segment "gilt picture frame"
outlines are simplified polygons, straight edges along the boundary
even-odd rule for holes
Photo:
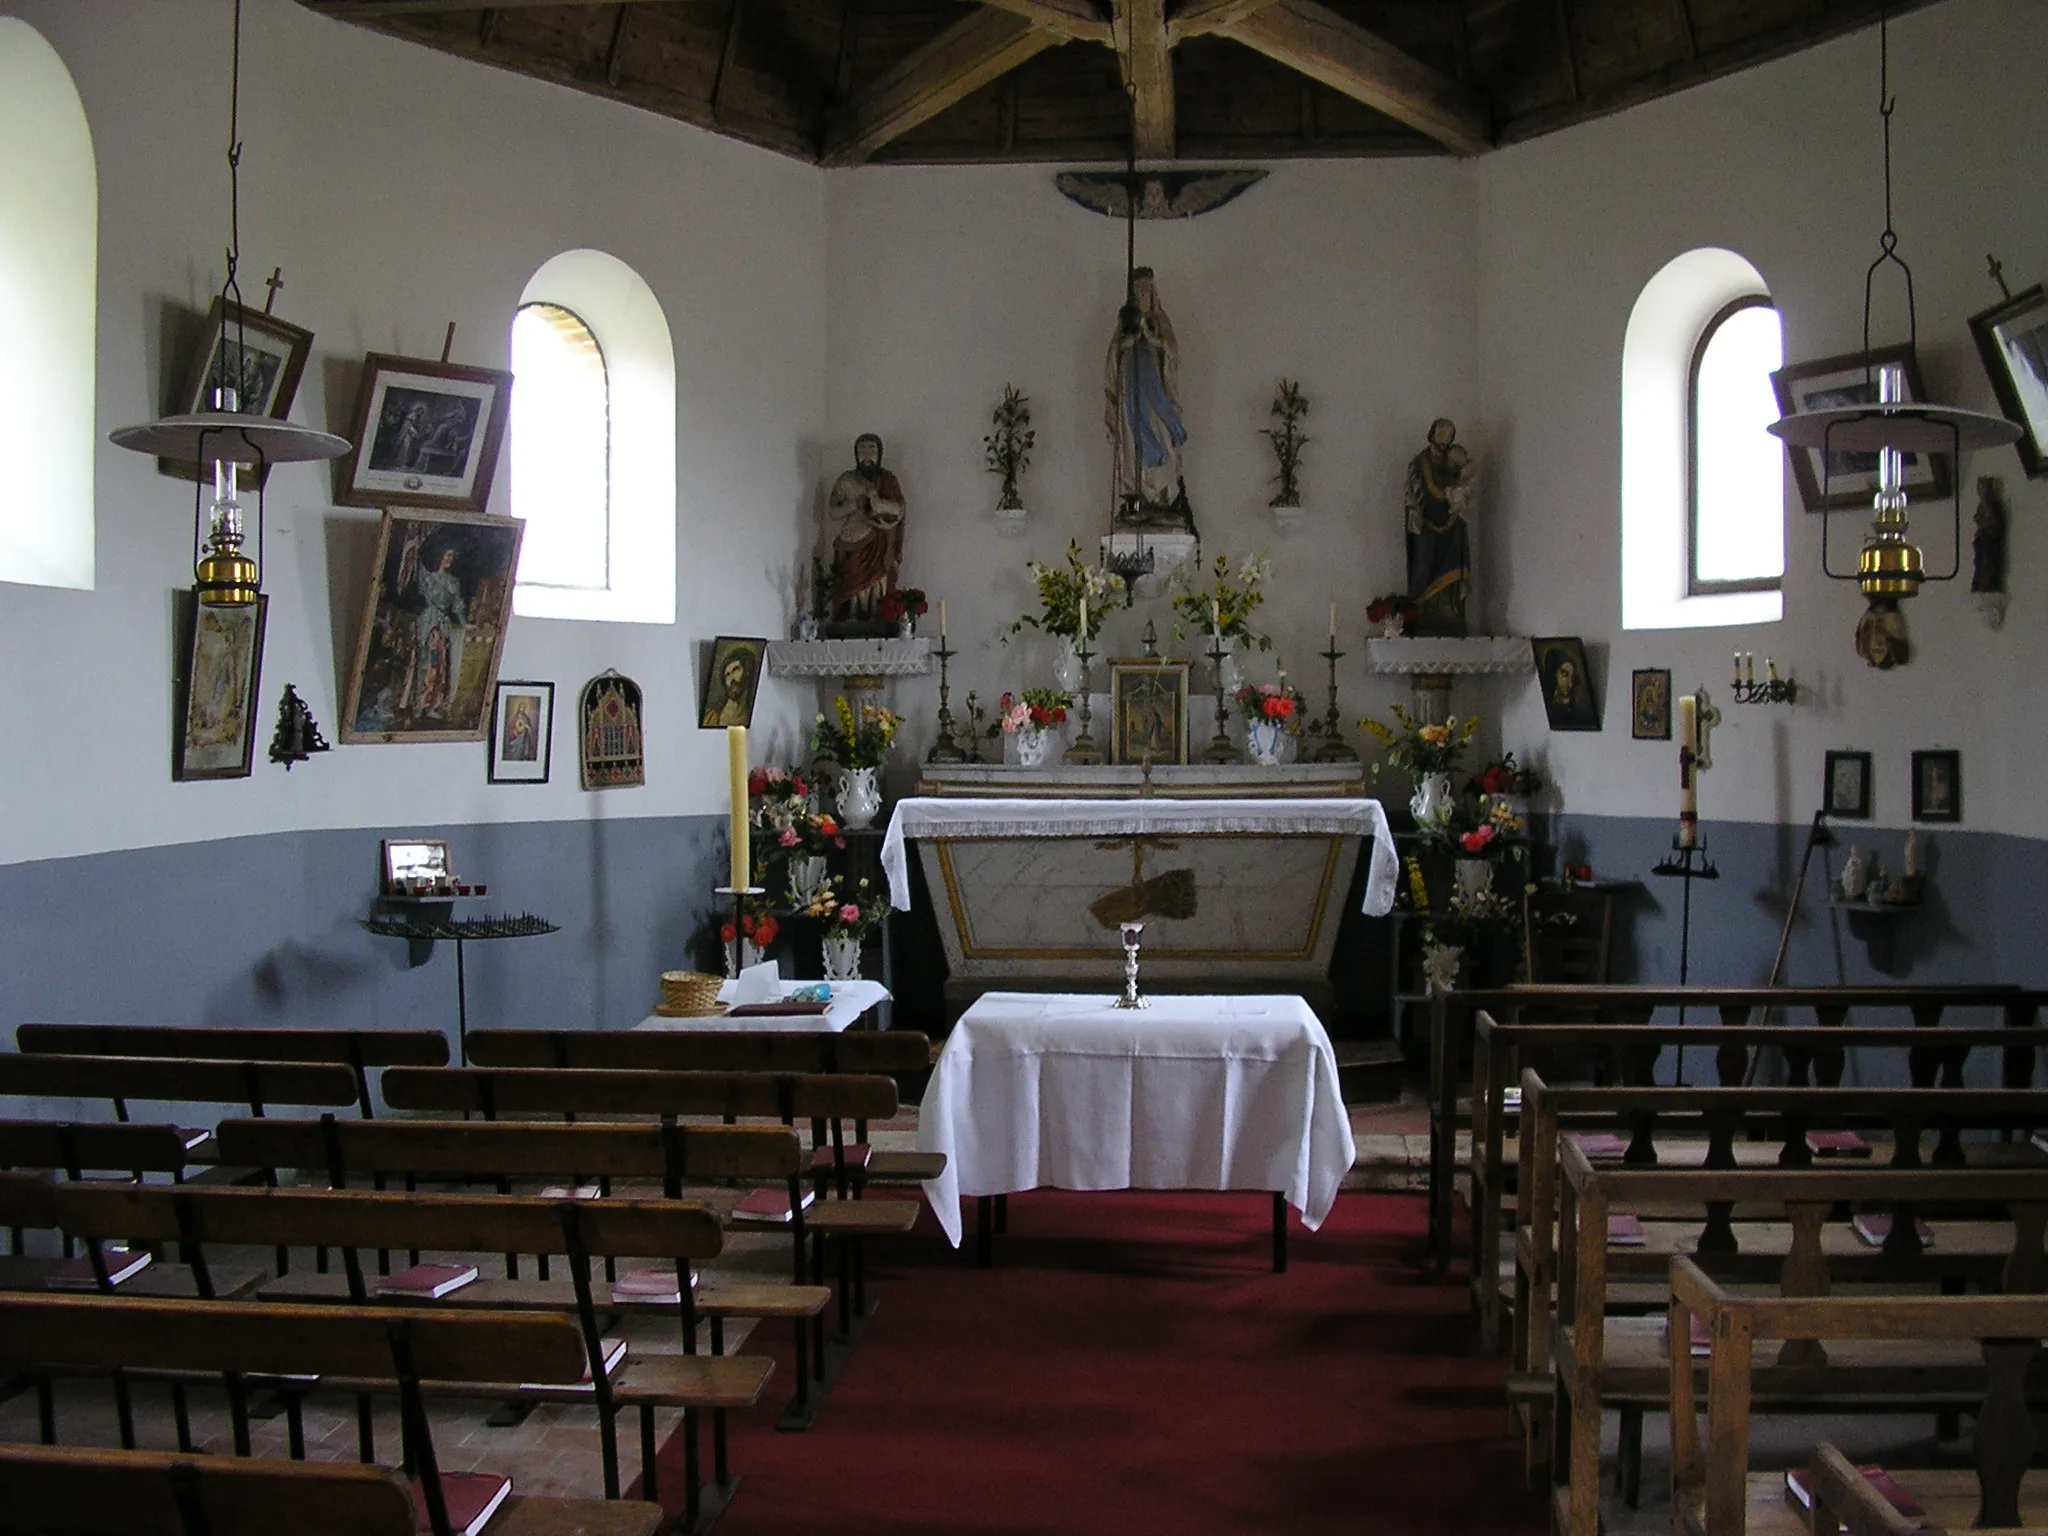
[[[2028,478],[2048,476],[2048,291],[2038,284],[1970,318],[1970,327],[2002,413],[2023,429],[2015,447]]]
[[[508,420],[512,376],[510,372],[371,352],[367,355],[350,432],[351,451],[338,460],[335,500],[353,506],[409,506],[482,513],[489,501]]]
[[[215,388],[225,381],[237,390],[238,410],[278,420],[287,418],[312,350],[313,333],[265,312],[215,297],[184,383],[171,408],[176,415],[214,410]],[[211,480],[212,470],[193,462],[159,458],[159,473],[190,481]],[[267,479],[269,466],[242,465],[237,484],[244,490],[260,488]]]
[[[1639,669],[1632,672],[1631,701],[1631,737],[1636,740],[1669,741],[1672,735],[1671,674],[1670,669]]]
[[[1876,371],[1888,363],[1901,363],[1907,401],[1926,399],[1916,355],[1911,345],[1901,344],[1848,354],[1785,366],[1770,376],[1783,415],[1877,401]],[[1833,452],[1832,475],[1820,449],[1789,448],[1793,472],[1806,512],[1823,512],[1848,508],[1869,510],[1878,482],[1877,453]],[[1951,494],[1951,468],[1945,455],[1905,454],[1904,485],[1909,502],[1945,499]]]
[[[1189,662],[1152,658],[1137,658],[1110,661],[1111,728],[1110,733],[1110,762],[1117,764],[1185,765],[1189,757]]]
[[[338,734],[345,744],[484,740],[488,729],[501,657],[512,611],[512,590],[524,525],[519,519],[401,509],[384,512]]]
[[[203,605],[190,590],[178,592],[176,608],[179,668],[174,680],[174,726],[172,779],[179,782],[250,777],[257,731],[262,654],[269,598],[261,595],[254,604],[232,607]]]

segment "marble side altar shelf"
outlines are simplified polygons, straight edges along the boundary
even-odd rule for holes
[[[1069,799],[1131,799],[1152,795],[1182,799],[1235,799],[1358,798],[1365,793],[1360,763],[1298,764],[1268,768],[1255,765],[1155,765],[1147,769],[1137,765],[1067,766],[1052,762],[1032,769],[1013,764],[925,765],[917,793],[922,796]]]

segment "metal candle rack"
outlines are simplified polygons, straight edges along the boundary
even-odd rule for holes
[[[452,939],[456,945],[458,994],[458,1065],[467,1065],[466,1043],[467,1027],[465,943],[471,941],[538,936],[558,931],[558,925],[527,911],[514,916],[454,918],[445,907],[435,904],[440,909],[431,915],[405,915],[381,913],[363,920],[367,932],[408,940],[410,963],[419,966],[430,957],[433,940]]]
[[[1652,874],[1660,877],[1677,878],[1684,880],[1681,913],[1681,947],[1679,985],[1683,987],[1689,982],[1689,955],[1691,892],[1694,881],[1719,879],[1718,869],[1707,856],[1704,838],[1699,838],[1689,845],[1674,835],[1672,854],[1652,867]],[[1676,1086],[1684,1086],[1684,1063],[1681,1049],[1676,1066]],[[1680,1004],[1679,1023],[1685,1023],[1685,1006]]]

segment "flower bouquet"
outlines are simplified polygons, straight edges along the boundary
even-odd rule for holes
[[[1467,793],[1496,797],[1513,795],[1525,797],[1539,793],[1545,787],[1541,773],[1519,766],[1512,752],[1508,752],[1491,762],[1466,784]]]
[[[1044,730],[1066,721],[1068,709],[1073,701],[1072,695],[1066,691],[1047,688],[1027,688],[1020,697],[1004,692],[1000,702],[1002,730],[1007,734],[1023,730]]]
[[[901,626],[907,625],[909,632],[914,633],[916,619],[928,612],[928,601],[922,589],[910,588],[892,588],[883,595],[877,606],[877,615],[884,623]]]
[[[856,710],[842,694],[835,699],[832,716],[820,711],[815,718],[812,745],[813,755],[848,769],[876,768],[882,764],[903,717],[880,706],[864,702]]]
[[[1278,683],[1247,683],[1236,690],[1235,699],[1239,713],[1248,721],[1255,723],[1271,722],[1290,732],[1299,732],[1303,697],[1283,678]]]
[[[1417,611],[1406,593],[1386,593],[1374,598],[1366,608],[1366,621],[1377,628],[1381,638],[1391,638],[1400,636]]]
[[[1184,640],[1190,632],[1202,635],[1219,634],[1223,637],[1268,652],[1272,647],[1271,636],[1250,629],[1249,620],[1265,599],[1260,585],[1270,576],[1270,561],[1262,556],[1246,555],[1237,561],[1234,570],[1228,555],[1218,555],[1208,569],[1209,584],[1197,585],[1199,577],[1190,575],[1191,565],[1176,566],[1169,580],[1168,595],[1175,613],[1175,640]]]
[[[1480,716],[1452,717],[1442,724],[1426,724],[1416,721],[1399,702],[1390,707],[1396,723],[1392,728],[1368,717],[1358,722],[1388,748],[1384,761],[1418,779],[1454,772],[1463,751],[1480,725]]]
[[[1028,626],[1050,635],[1079,640],[1082,597],[1087,601],[1087,640],[1092,641],[1100,632],[1103,618],[1110,607],[1123,605],[1128,601],[1124,579],[1084,560],[1078,540],[1070,540],[1064,566],[1050,566],[1035,560],[1026,563],[1040,593],[1041,613],[1021,615],[1009,628],[1014,635]]]
[[[837,903],[836,907],[825,915],[829,918],[828,934],[841,934],[861,941],[872,935],[893,910],[886,897],[874,889],[869,878],[862,877],[848,899]]]

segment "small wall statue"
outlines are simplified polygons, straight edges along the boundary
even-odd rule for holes
[[[2009,519],[2001,477],[1983,476],[1976,479],[1979,500],[1974,522],[1972,591],[1976,593],[1984,623],[1994,631],[2002,628],[2007,606],[2007,534]]]
[[[1455,443],[1455,424],[1441,417],[1430,425],[1427,446],[1409,462],[1404,488],[1408,599],[1413,611],[1408,630],[1417,635],[1462,636],[1467,633],[1467,606],[1471,588],[1470,518],[1476,499],[1478,469],[1468,449]]]
[[[837,476],[828,495],[827,518],[833,526],[826,633],[834,637],[878,636],[893,633],[894,625],[883,621],[876,610],[883,597],[896,587],[902,558],[906,501],[897,477],[883,466],[883,442],[877,434],[863,432],[854,442],[855,466]]]

